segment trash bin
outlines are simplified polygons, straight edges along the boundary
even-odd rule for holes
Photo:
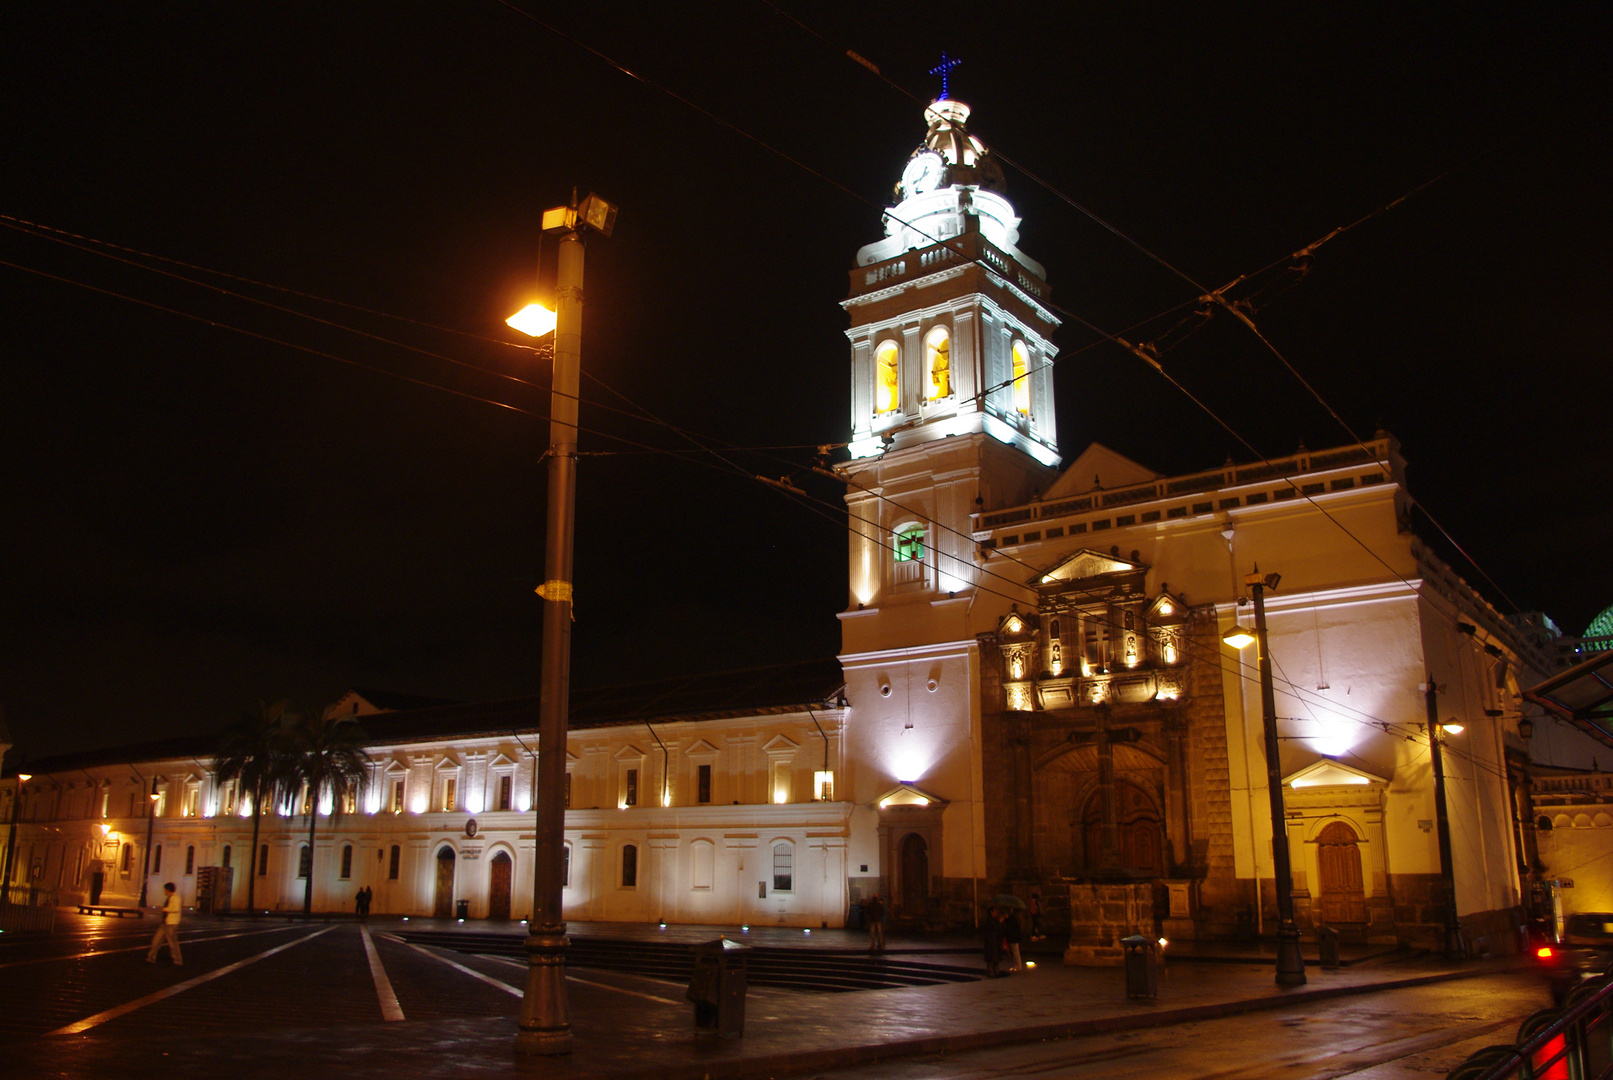
[[[1140,935],[1132,935],[1123,939],[1126,993],[1129,1000],[1154,1000],[1157,996],[1156,944],[1153,939]]]
[[[1339,950],[1338,931],[1333,928],[1324,926],[1318,929],[1318,945],[1320,957],[1320,966],[1325,969],[1335,969],[1341,966]]]
[[[459,920],[464,920],[468,918],[468,900],[463,899],[456,901],[456,915]]]
[[[746,956],[751,948],[724,938],[692,946],[694,967],[686,997],[695,1006],[694,1021],[696,1034],[710,1034],[737,1037],[743,1035],[745,1002],[747,989]]]

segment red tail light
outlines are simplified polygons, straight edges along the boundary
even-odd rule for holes
[[[1537,949],[1536,956],[1541,959],[1550,959],[1554,954],[1552,948],[1548,946],[1542,946]]]

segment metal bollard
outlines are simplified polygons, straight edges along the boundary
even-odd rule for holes
[[[1122,938],[1127,1000],[1154,1000],[1157,996],[1157,966],[1155,962],[1156,942],[1152,939],[1138,934]]]

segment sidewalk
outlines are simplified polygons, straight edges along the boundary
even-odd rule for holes
[[[1307,965],[1307,986],[1279,988],[1270,963],[1168,962],[1160,975],[1156,1002],[1127,1002],[1121,968],[1068,968],[1043,955],[1032,971],[997,980],[847,994],[808,994],[754,987],[748,1000],[745,1034],[736,1040],[695,1035],[681,987],[643,981],[638,999],[613,996],[604,973],[574,967],[571,999],[574,1051],[562,1057],[518,1061],[513,1054],[516,998],[507,995],[509,1013],[454,1019],[267,1030],[253,1027],[253,1003],[242,1001],[237,1031],[202,1024],[182,1037],[135,1031],[112,1038],[76,1037],[47,1040],[25,1052],[32,1076],[222,1076],[275,1077],[310,1072],[367,1080],[449,1077],[686,1080],[779,1076],[914,1055],[1175,1024],[1388,989],[1515,970],[1517,958],[1455,965],[1428,957],[1381,959],[1331,971]],[[802,944],[810,937],[812,948],[854,949],[861,935],[768,929],[741,936],[758,944]],[[615,927],[610,936],[710,940],[715,928]],[[961,964],[963,942],[892,941],[907,959],[929,954]],[[450,929],[458,924],[376,919],[369,930],[382,935],[407,928]],[[459,994],[471,980],[441,965],[440,994]],[[506,984],[521,985],[520,968],[483,966]],[[607,928],[582,925],[577,934],[602,933]]]

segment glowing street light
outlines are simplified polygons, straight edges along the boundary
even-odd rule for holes
[[[506,320],[507,325],[523,333],[533,337],[541,337],[555,331],[558,317],[554,311],[538,303],[531,303]]]
[[[1229,646],[1240,651],[1256,641],[1255,637],[1246,630],[1240,626],[1236,626],[1233,630],[1224,635],[1222,639]]]

